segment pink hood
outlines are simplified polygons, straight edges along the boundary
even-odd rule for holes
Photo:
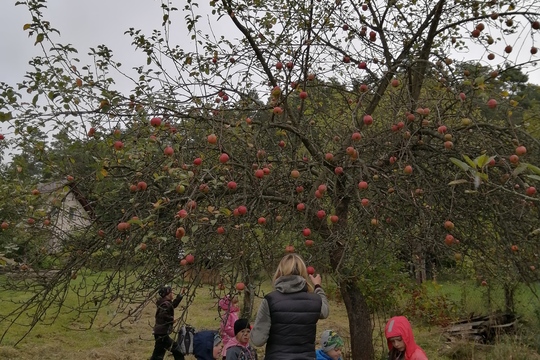
[[[402,316],[398,316],[390,319],[385,327],[385,336],[387,340],[388,347],[390,351],[394,348],[391,343],[388,339],[394,337],[401,336],[406,346],[405,355],[405,360],[409,360],[413,358],[413,354],[418,350],[425,356],[426,356],[424,352],[415,342],[413,333],[412,328],[409,322],[406,317]]]
[[[218,304],[222,310],[224,310],[230,312],[238,312],[239,310],[239,308],[235,305],[231,303],[231,299],[228,295],[220,299]]]

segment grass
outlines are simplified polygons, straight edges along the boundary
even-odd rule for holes
[[[84,331],[72,330],[84,324],[75,321],[72,314],[64,312],[53,325],[40,324],[17,347],[12,346],[26,330],[23,326],[15,326],[0,346],[0,359],[60,359],[71,360],[100,359],[104,360],[113,359],[140,360],[149,358],[153,348],[152,328],[154,320],[154,305],[149,305],[143,312],[141,318],[134,322],[127,322],[117,327],[101,327],[110,320],[112,308],[105,309],[97,316],[95,328]],[[503,337],[497,345],[446,344],[441,337],[442,328],[424,325],[414,321],[414,329],[416,340],[426,351],[430,360],[470,359],[481,360],[488,359],[501,360],[540,359],[537,350],[540,346],[534,330],[540,328],[538,313],[534,311],[539,301],[522,288],[518,293],[517,301],[524,319],[522,326],[514,336]],[[484,306],[484,289],[471,284],[451,283],[444,283],[440,286],[428,286],[428,294],[443,294],[467,311],[486,315],[489,309]],[[200,329],[219,328],[219,322],[216,299],[212,297],[209,287],[203,286],[197,290],[195,302],[187,309],[186,322]],[[348,322],[344,305],[336,297],[331,301],[331,314],[329,318],[319,322],[318,329],[319,334],[326,329],[333,329],[347,337],[348,331]],[[386,344],[380,332],[384,319],[375,323],[375,342],[379,360],[385,358]],[[20,293],[4,293],[0,299],[0,314],[10,310],[8,299],[24,300],[30,294]],[[500,304],[499,294],[493,293],[493,306]],[[75,305],[77,300],[72,296],[68,298],[69,305]],[[0,330],[4,330],[7,324],[0,324]],[[256,310],[261,299],[257,299],[255,305]],[[177,315],[183,310],[178,308]]]

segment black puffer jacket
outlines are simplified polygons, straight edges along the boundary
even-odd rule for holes
[[[171,302],[165,298],[160,298],[156,303],[157,308],[155,318],[155,325],[153,331],[154,335],[167,335],[171,333],[173,328],[174,318],[174,309],[178,306],[181,301],[183,297],[181,294],[178,294],[175,299]]]

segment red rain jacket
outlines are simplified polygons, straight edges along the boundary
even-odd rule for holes
[[[401,336],[406,346],[404,360],[429,360],[422,348],[415,343],[412,327],[406,317],[402,316],[398,316],[390,319],[385,327],[385,335],[388,345],[389,350],[392,351],[393,347],[391,342],[387,339],[395,337]]]

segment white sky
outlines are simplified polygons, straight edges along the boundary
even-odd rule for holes
[[[130,44],[130,37],[123,33],[130,27],[140,28],[149,34],[153,28],[160,28],[162,15],[159,1],[147,0],[52,0],[44,11],[46,19],[51,22],[51,26],[59,30],[61,35],[57,42],[73,44],[81,57],[88,53],[88,48],[103,44],[109,46],[120,61],[129,64],[133,59],[134,51]],[[15,0],[0,0],[0,46],[3,54],[0,58],[0,80],[12,84],[21,80],[25,72],[30,69],[28,62],[33,55],[40,54],[40,47],[33,47],[34,39],[28,38],[27,32],[23,30],[23,24],[30,22],[30,16],[25,6],[14,6]]]
[[[142,55],[134,58],[134,49],[130,44],[131,38],[123,33],[130,27],[142,29],[146,34],[150,34],[152,29],[160,29],[162,14],[159,0],[50,0],[44,12],[51,25],[61,32],[61,37],[58,41],[64,43],[72,43],[79,51],[79,56],[83,57],[89,49],[103,43],[113,50],[116,60],[122,62],[124,70],[144,63],[145,59]],[[14,6],[16,0],[0,0],[0,47],[2,55],[0,57],[0,81],[6,82],[13,85],[22,79],[26,71],[30,69],[28,62],[33,55],[40,54],[40,48],[33,46],[34,40],[29,38],[27,32],[23,31],[23,24],[30,22],[30,15],[24,6]],[[189,42],[183,21],[184,12],[176,11],[174,21],[178,23],[174,34],[178,42],[189,46]],[[540,84],[540,65],[534,71],[529,73],[531,82]],[[456,59],[464,59],[472,54],[456,54]],[[178,8],[184,4],[184,0],[177,0],[173,2]],[[207,0],[198,1],[201,7],[207,7]],[[224,18],[219,26],[224,26],[228,19]],[[522,50],[528,56],[529,47]],[[231,26],[227,26],[228,36]],[[83,59],[82,64],[89,63]]]

